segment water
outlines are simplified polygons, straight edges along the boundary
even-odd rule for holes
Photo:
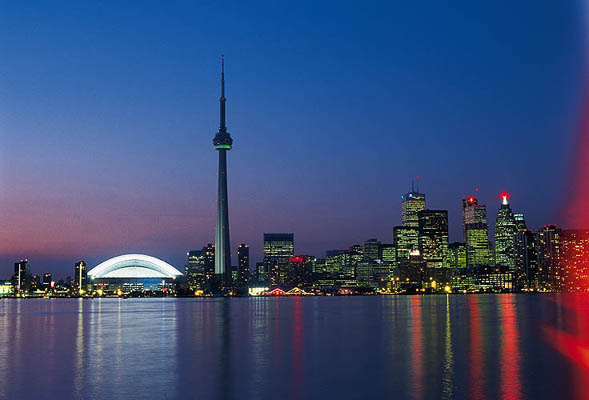
[[[343,297],[198,299],[58,299],[0,300],[0,398],[110,399],[114,398],[283,399],[455,398],[496,399],[589,398],[583,383],[589,374],[578,362],[560,352],[558,331],[584,335],[589,299],[582,297],[527,295],[451,295],[447,296],[389,296]]]

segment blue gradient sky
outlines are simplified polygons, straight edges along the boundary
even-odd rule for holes
[[[391,2],[324,2],[222,2],[142,2],[134,7],[116,2],[0,2],[0,277],[9,278],[15,259],[29,257],[33,273],[70,274],[75,260],[84,259],[91,265],[122,252],[145,252],[182,267],[186,251],[214,241],[217,155],[211,144],[218,123],[219,57],[226,53],[228,126],[235,143],[229,155],[229,198],[232,248],[240,242],[251,243],[254,263],[261,258],[263,232],[295,232],[295,252],[320,256],[328,249],[345,247],[372,237],[391,242],[392,226],[400,224],[400,195],[410,188],[412,178],[418,174],[430,208],[450,210],[451,240],[460,240],[460,199],[480,187],[479,197],[487,206],[492,226],[502,190],[511,191],[513,211],[524,212],[531,227],[560,222],[558,211],[567,185],[568,165],[580,111],[584,58],[584,24],[580,2],[518,1]]]

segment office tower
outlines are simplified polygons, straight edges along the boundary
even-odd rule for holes
[[[448,247],[448,214],[447,210],[423,210],[418,213],[419,233],[419,238],[418,242],[420,252],[428,268],[439,268],[443,267],[444,261],[447,255]]]
[[[454,269],[462,268],[466,268],[466,248],[465,243],[458,242],[454,242],[449,244],[447,260],[446,266]]]
[[[286,278],[286,287],[289,288],[305,286],[311,284],[311,276],[313,269],[314,256],[302,255],[300,256],[293,256],[288,259],[288,270]]]
[[[225,119],[225,102],[224,60],[222,57],[221,87],[220,108],[220,123],[219,130],[213,140],[214,147],[219,153],[218,181],[217,216],[216,229],[215,252],[215,274],[224,287],[230,287],[232,283],[231,267],[230,239],[228,209],[227,172],[227,151],[231,150],[233,141],[230,135],[227,131]]]
[[[37,275],[32,275],[31,278],[31,291],[33,291],[33,292],[37,290],[41,287],[41,281],[39,276]]]
[[[344,250],[328,250],[326,252],[325,263],[325,267],[323,272],[326,272],[332,274],[336,274],[343,270],[344,261],[342,255],[344,253]]]
[[[262,262],[257,262],[255,268],[255,272],[256,280],[258,284],[263,284],[267,283],[268,279],[267,271],[265,268],[265,264]]]
[[[466,232],[466,248],[467,266],[486,265],[490,264],[489,250],[488,229],[486,223],[473,223],[471,224],[466,224],[465,228]]]
[[[242,243],[238,246],[237,252],[238,260],[238,285],[243,288],[248,286],[249,278],[249,245]]]
[[[419,255],[419,227],[403,226],[398,226],[393,228],[393,235],[394,243],[397,252],[396,256],[398,264],[404,260],[409,260],[410,255]]]
[[[202,247],[204,248],[200,250],[192,250],[187,253],[188,261],[188,267],[186,272],[187,280],[188,285],[191,290],[203,290],[206,280],[206,263],[207,265],[206,247]]]
[[[14,275],[13,280],[16,293],[28,293],[30,290],[30,269],[29,264],[27,259],[24,259],[14,264]]]
[[[546,225],[536,234],[537,242],[537,252],[538,274],[541,288],[551,291],[562,291],[563,279],[561,268],[560,245],[562,231],[554,225]]]
[[[426,199],[425,194],[419,192],[414,190],[413,185],[411,191],[401,196],[401,203],[402,225],[404,226],[418,228],[418,212],[424,210],[426,207]]]
[[[354,246],[350,246],[349,250],[350,258],[350,262],[353,264],[360,262],[364,259],[364,255],[363,248],[361,245],[352,245]]]
[[[394,265],[396,262],[396,247],[392,244],[381,244],[381,247],[382,261],[391,265]]]
[[[514,245],[514,254],[515,258],[514,273],[514,288],[517,289],[533,290],[537,289],[537,265],[536,242],[535,234],[531,230],[525,229],[524,230],[520,230],[515,234]]]
[[[561,239],[561,249],[560,253],[562,273],[564,278],[564,291],[569,292],[585,292],[589,291],[589,229],[570,229],[566,230],[562,230]]]
[[[204,252],[204,261],[205,281],[208,281],[215,276],[215,266],[216,258],[215,253],[216,255],[215,246],[210,243],[203,248]]]
[[[463,232],[466,248],[467,266],[484,265],[490,265],[491,259],[491,251],[488,233],[488,228],[486,218],[486,206],[478,203],[478,199],[472,196],[469,196],[462,200],[462,216]]]
[[[87,290],[87,264],[81,260],[75,263],[74,286],[74,292],[81,294]]]
[[[294,256],[294,233],[264,233],[264,262],[271,286],[277,286],[285,282],[285,279],[287,274],[289,258]]]
[[[519,230],[523,230],[527,229],[526,223],[525,221],[524,214],[520,213],[516,214],[514,214],[514,216],[516,227],[516,231]]]
[[[478,199],[473,196],[468,196],[462,200],[462,218],[463,238],[466,242],[466,224],[481,223],[487,224],[486,215],[486,205],[478,205]]]
[[[507,193],[501,193],[502,203],[498,211],[496,219],[495,240],[495,264],[501,266],[506,266],[512,273],[514,268],[514,236],[517,230],[514,215],[508,203],[509,197]]]
[[[42,286],[44,290],[48,290],[51,289],[52,275],[51,273],[45,273],[43,276]]]
[[[364,242],[364,259],[367,261],[373,261],[381,258],[381,242],[376,239],[370,239]]]

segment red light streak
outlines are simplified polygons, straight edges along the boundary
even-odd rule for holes
[[[411,312],[412,316],[411,321],[411,341],[412,345],[411,360],[411,394],[413,398],[418,399],[423,398],[423,359],[424,361],[423,346],[422,319],[422,311],[421,296],[412,296],[411,301]]]
[[[485,381],[483,371],[483,361],[484,357],[483,346],[481,335],[480,320],[481,320],[476,296],[468,296],[468,304],[470,324],[470,366],[469,389],[469,398],[475,400],[484,399],[484,391]]]
[[[517,324],[517,317],[514,302],[516,297],[512,295],[504,295],[500,304],[502,336],[502,341],[500,362],[501,376],[501,396],[503,399],[516,400],[522,398],[521,387],[520,367],[521,357],[519,346],[519,336]]]

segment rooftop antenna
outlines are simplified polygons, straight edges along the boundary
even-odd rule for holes
[[[419,177],[420,179],[419,174],[417,177],[416,175],[417,183],[417,192],[420,192],[419,187]]]

